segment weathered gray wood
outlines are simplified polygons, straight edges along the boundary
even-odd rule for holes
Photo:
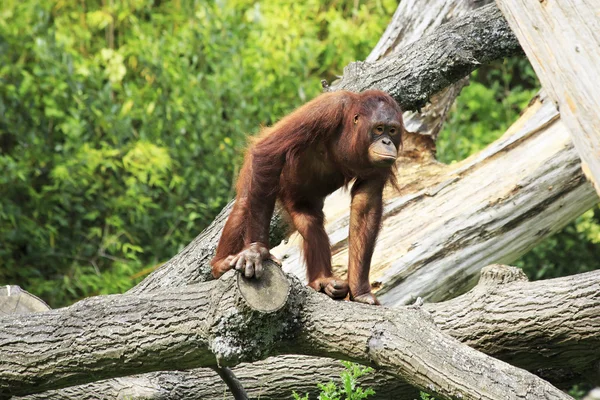
[[[530,373],[483,354],[441,332],[435,325],[430,315],[417,307],[403,307],[395,310],[349,302],[336,302],[292,279],[290,296],[284,308],[275,313],[259,313],[247,306],[239,293],[233,270],[218,280],[171,291],[160,291],[150,294],[101,296],[84,300],[70,307],[36,314],[7,316],[0,321],[0,395],[34,393],[110,377],[119,377],[135,372],[181,369],[215,365],[235,365],[241,362],[263,359],[269,355],[292,353],[348,359],[378,367],[418,388],[434,392],[439,398],[467,398],[496,399],[506,397],[518,399],[569,399],[567,395]]]
[[[424,36],[432,33],[440,26],[452,20],[468,14],[473,10],[493,2],[493,0],[403,0],[399,4],[390,22],[376,45],[364,61],[369,62],[374,62],[391,55],[399,53],[403,47],[420,39]]]
[[[600,112],[600,17],[600,1],[564,0],[541,0],[537,1],[519,0],[496,0],[499,6],[519,40],[544,88],[557,104],[579,154],[584,162],[584,169],[588,170],[589,179],[595,182],[596,191],[600,194]]]
[[[111,379],[88,384],[44,392],[40,394],[16,397],[20,400],[100,400],[112,399],[135,400],[186,400],[231,399],[231,395],[215,372],[207,368],[202,368],[183,371],[168,371],[143,374],[135,377]],[[252,399],[273,400],[290,399],[293,391],[311,394],[311,399],[315,399],[319,393],[316,383],[327,382],[332,378],[338,381],[343,368],[339,361],[326,358],[303,356],[281,355],[235,368],[236,376],[241,380]],[[361,383],[366,387],[374,387],[378,395],[368,399],[376,400],[380,399],[401,400],[398,394],[415,394],[406,398],[412,400],[419,397],[417,391],[397,378],[376,372],[361,379]]]
[[[469,292],[452,300],[435,304],[425,304],[423,308],[431,313],[436,324],[452,336],[483,352],[528,370],[559,368],[571,369],[592,379],[600,380],[600,372],[596,367],[600,359],[600,270],[551,280],[529,282],[520,268],[492,265],[483,269],[479,283]],[[559,346],[562,356],[555,350]]]
[[[47,304],[37,297],[23,290],[18,286],[12,285],[0,286],[0,315],[19,314],[46,311],[50,309],[50,308]]]
[[[492,2],[491,0],[406,0],[400,2],[391,21],[377,44],[365,61],[371,63],[401,54],[406,46],[418,40],[427,35],[432,34],[444,23],[467,15],[475,9]],[[464,78],[434,95],[430,98],[430,102],[418,112],[408,111],[404,113],[404,121],[406,128],[410,131],[429,136],[436,140],[451,106],[463,87],[468,83],[468,78]]]
[[[290,287],[285,274],[280,267],[272,263],[265,265],[263,272],[260,279],[251,279],[247,278],[242,274],[237,274],[237,285],[243,298],[252,309],[263,312],[273,312],[282,308],[286,303],[289,293]]]
[[[446,302],[424,305],[423,310],[431,314],[436,325],[445,332],[476,349],[520,367],[532,370],[558,368],[574,370],[587,375],[600,360],[600,292],[598,286],[600,270],[573,276],[543,281],[528,282],[521,271],[512,267],[494,265],[484,268],[479,284],[467,294]],[[83,386],[47,392],[26,399],[87,399],[116,398],[120,395],[130,399],[197,399],[218,398],[226,389],[213,372],[205,369],[197,369],[188,371],[152,373],[137,377],[133,382],[124,379],[103,381]],[[324,382],[339,375],[342,369],[338,361],[329,359],[287,355],[249,364],[243,364],[233,369],[252,398],[271,399],[287,398],[292,391],[316,393],[316,382]],[[389,375],[378,373],[362,379],[363,385],[376,388],[377,394],[373,399],[414,399],[410,386]]]
[[[41,313],[3,317],[0,322],[0,395],[37,392],[52,388],[68,386],[74,383],[80,383],[81,375],[88,375],[87,381],[119,376],[162,368],[171,369],[214,364],[214,356],[210,350],[206,332],[210,329],[208,317],[197,313],[207,309],[210,301],[210,289],[217,283],[208,282],[205,291],[156,292],[152,294],[131,296],[119,295],[88,298],[70,307]],[[176,359],[168,353],[178,348]]]
[[[67,308],[26,315],[12,315],[0,319],[0,395],[32,393],[107,378],[160,370],[174,370],[230,363],[234,365],[242,361],[264,358],[263,353],[277,350],[273,344],[292,332],[298,313],[298,294],[289,297],[285,307],[274,313],[260,313],[248,307],[238,290],[235,274],[232,270],[225,278],[205,283],[200,287],[189,286],[184,288],[140,294],[103,296],[85,299]]]
[[[391,94],[405,110],[414,110],[424,106],[431,96],[453,83],[467,76],[480,65],[515,54],[521,51],[519,44],[502,15],[495,5],[491,4],[474,11],[468,15],[443,25],[433,33],[404,47],[402,52],[377,62],[354,62],[345,67],[342,79],[329,87],[330,91],[344,89],[358,92],[368,89],[380,89]]]

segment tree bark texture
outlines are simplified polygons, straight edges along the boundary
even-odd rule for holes
[[[436,327],[432,315],[420,307],[412,306],[393,309],[332,300],[307,288],[295,278],[291,280],[291,290],[285,307],[274,313],[261,313],[249,308],[238,292],[235,272],[230,272],[219,280],[170,291],[158,291],[152,294],[103,296],[86,299],[68,308],[27,315],[14,315],[0,319],[0,394],[26,394],[140,372],[236,364],[263,359],[270,355],[291,353],[347,359],[373,366],[420,389],[434,393],[439,398],[524,399],[565,399],[570,397],[534,375],[479,352],[444,333]],[[572,295],[572,288],[558,300],[563,303],[587,301],[588,311],[572,321],[586,324],[575,333],[584,345],[597,345],[598,339],[600,297],[597,292],[597,277],[591,273],[580,276],[581,288]],[[553,307],[530,296],[530,289],[519,304],[536,304],[545,311],[541,322],[550,320],[560,307]],[[494,280],[505,275],[500,268],[484,275],[483,285],[493,286]],[[457,301],[440,317],[464,312],[464,304]],[[500,348],[492,337],[486,337],[481,342]],[[581,313],[582,308],[570,307],[571,312]],[[514,316],[519,321],[523,308]],[[565,342],[559,334],[558,343]]]
[[[521,51],[517,40],[500,12],[495,5],[491,4],[474,11],[468,15],[445,24],[434,32],[404,47],[402,52],[373,63],[369,62],[354,62],[345,67],[342,79],[329,87],[330,91],[343,89],[359,92],[369,89],[379,89],[387,92],[394,97],[405,110],[416,110],[424,106],[431,96],[453,83],[467,76],[482,64],[516,54]]]
[[[422,309],[431,315],[436,325],[444,332],[482,352],[532,371],[547,370],[557,367],[563,372],[570,370],[600,381],[600,376],[590,376],[600,359],[600,290],[598,286],[600,271],[544,281],[528,282],[521,270],[513,267],[494,265],[484,268],[480,282],[474,289],[464,295],[446,302],[423,305]],[[227,390],[215,373],[207,369],[197,369],[189,371],[149,373],[130,379],[106,380],[87,385],[46,392],[25,398],[30,399],[99,399],[104,398],[157,399],[198,399],[219,398]],[[342,368],[337,360],[322,358],[289,355],[269,358],[263,361],[237,366],[234,371],[252,398],[271,399],[287,398],[293,390],[302,393],[316,394],[316,382],[324,382],[339,375]],[[360,379],[363,385],[373,387],[377,393],[374,399],[415,399],[414,389],[405,382],[382,372]],[[350,321],[345,330],[352,330]]]
[[[577,150],[589,172],[589,177],[595,184],[596,190],[600,195],[600,113],[600,93],[597,86],[600,81],[600,5],[597,1],[587,1],[569,0],[555,1],[497,0],[499,6],[519,40],[544,88],[558,106]]]
[[[365,61],[371,63],[399,53],[403,47],[420,39],[424,36],[433,33],[439,26],[468,14],[473,10],[493,2],[492,0],[452,0],[448,1],[438,0],[407,0],[400,2],[389,24],[377,43]]]

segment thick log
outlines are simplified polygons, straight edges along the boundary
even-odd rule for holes
[[[571,398],[533,374],[483,354],[443,333],[436,327],[430,314],[418,307],[401,307],[393,310],[350,302],[336,302],[306,287],[296,279],[290,280],[291,288],[286,305],[276,312],[262,313],[250,308],[239,291],[235,273],[231,271],[219,280],[171,291],[159,291],[149,294],[103,296],[86,299],[68,308],[27,315],[13,315],[0,320],[0,396],[29,394],[110,377],[114,378],[137,372],[172,370],[219,365],[236,365],[241,362],[258,360],[274,354],[302,354],[346,359],[377,367],[417,388],[435,393],[438,398],[465,398],[498,399],[504,396],[521,399],[566,399]]]
[[[564,0],[558,1],[497,0],[497,3],[517,36],[545,90],[558,106],[577,150],[589,172],[589,179],[595,183],[596,190],[600,195],[600,113],[600,94],[597,86],[600,81],[600,4],[595,1]]]
[[[372,63],[391,55],[400,53],[403,47],[420,39],[424,36],[432,33],[440,26],[448,22],[466,15],[476,9],[493,2],[493,0],[406,0],[400,2],[390,22],[374,48],[364,61]]]
[[[382,90],[391,94],[405,110],[416,110],[424,106],[431,96],[468,75],[483,64],[521,52],[519,44],[502,15],[495,5],[491,4],[476,10],[464,17],[456,19],[444,25],[431,34],[406,46],[398,53],[376,62],[354,62],[345,67],[342,79],[329,87],[330,91],[344,89],[359,92],[373,88]],[[423,63],[423,54],[428,58]]]
[[[536,371],[555,368],[574,371],[596,381],[600,381],[600,373],[597,369],[600,357],[600,270],[561,278],[530,282],[519,268],[496,265],[483,268],[479,283],[469,292],[452,300],[435,304],[425,304],[423,308],[431,313],[436,324],[452,336],[485,353],[525,369]]]
[[[528,282],[522,272],[517,268],[494,265],[484,269],[479,283],[474,289],[462,296],[446,302],[423,305],[422,309],[430,314],[439,328],[469,346],[520,367],[536,371],[556,367],[565,370],[570,369],[589,378],[600,359],[600,293],[598,286],[600,271],[543,281]],[[26,399],[87,399],[116,398],[120,395],[132,399],[197,399],[218,398],[227,390],[214,373],[207,369],[196,369],[188,371],[151,373],[137,377],[132,381],[124,379],[103,381],[88,385],[47,392]],[[280,356],[249,364],[243,364],[233,369],[252,398],[271,399],[288,398],[293,389],[301,393],[316,394],[316,384],[338,376],[342,368],[337,360],[302,356]],[[382,372],[360,379],[364,386],[373,387],[377,393],[374,399],[415,399],[414,390],[408,384]],[[597,370],[595,378],[600,380]]]
[[[205,290],[158,291],[151,294],[139,295],[116,295],[88,298],[66,308],[39,313],[0,318],[0,395],[34,393],[53,388],[70,386],[82,382],[81,377],[87,375],[87,381],[157,370],[161,368],[172,369],[214,365],[215,358],[210,349],[207,333],[210,327],[206,312],[210,303],[210,289],[216,286],[218,281],[205,283]]]

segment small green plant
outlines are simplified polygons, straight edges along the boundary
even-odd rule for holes
[[[586,395],[592,388],[593,387],[588,384],[584,383],[579,383],[581,384],[576,384],[573,386],[571,388],[568,392],[568,394],[574,398],[574,399],[579,400],[583,399]]]
[[[364,367],[358,364],[350,362],[342,361],[345,369],[340,375],[341,381],[341,386],[331,380],[325,384],[316,384],[321,391],[317,400],[359,400],[364,399],[376,393],[372,388],[363,388],[358,384],[357,379],[374,371],[372,367]],[[293,396],[294,400],[309,400],[309,395],[307,394],[302,397],[294,391]]]
[[[424,392],[420,392],[420,399],[423,400],[435,400],[435,398],[428,394]]]

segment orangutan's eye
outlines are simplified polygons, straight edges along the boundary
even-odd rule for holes
[[[378,134],[382,134],[384,131],[384,130],[383,126],[378,126],[377,128],[376,126],[376,131]]]
[[[394,135],[396,134],[396,130],[395,128],[391,128],[389,132],[391,134],[389,135]]]

